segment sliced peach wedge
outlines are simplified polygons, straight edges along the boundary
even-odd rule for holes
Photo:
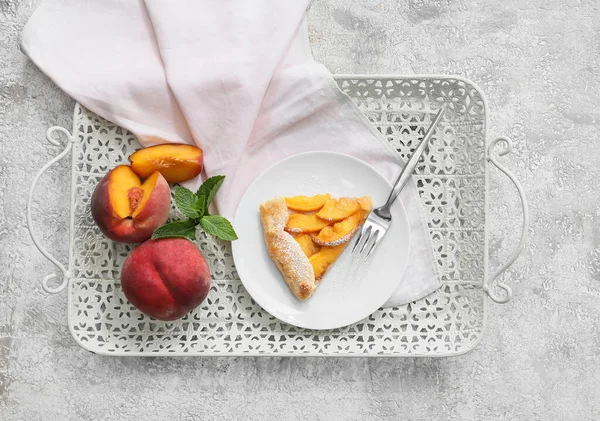
[[[295,239],[300,245],[305,255],[309,258],[320,250],[319,246],[313,242],[313,240],[309,234],[301,234],[297,236],[296,235]]]
[[[288,209],[299,212],[311,212],[320,210],[324,205],[330,198],[330,194],[319,194],[314,196],[305,196],[301,195],[292,197],[286,197],[285,199]]]
[[[332,222],[338,222],[344,220],[358,211],[361,207],[358,201],[352,198],[340,198],[338,199],[331,199],[326,202],[321,210],[317,214],[318,218]]]
[[[130,156],[131,168],[140,178],[144,179],[150,176],[153,172],[158,171],[163,175],[167,182],[171,184],[178,183],[189,180],[200,174],[203,168],[203,153],[202,149],[191,145],[183,144],[162,144],[141,149],[135,152]]]
[[[352,237],[357,230],[362,220],[362,214],[360,210],[349,217],[339,222],[324,228],[316,235],[311,238],[317,244],[323,246],[336,246],[347,243]]]
[[[321,231],[325,227],[331,224],[331,222],[318,218],[316,215],[299,214],[293,214],[289,216],[285,229],[285,231],[292,233],[312,233]]]
[[[153,173],[142,183],[140,179],[129,166],[121,165],[110,171],[98,184],[91,198],[91,212],[94,220],[102,232],[109,238],[113,240],[128,243],[133,243],[147,240],[157,228],[164,224],[169,216],[170,206],[170,188],[163,176],[157,170]]]
[[[309,260],[313,268],[315,277],[316,280],[320,280],[324,275],[329,268],[342,253],[346,246],[346,244],[342,244],[334,247],[324,247],[318,252],[309,257]]]
[[[364,196],[357,199],[358,202],[362,211],[369,213],[372,209],[372,200],[370,196]]]

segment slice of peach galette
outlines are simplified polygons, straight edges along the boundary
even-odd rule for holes
[[[300,300],[305,300],[311,296],[327,271],[338,258],[359,228],[363,224],[372,208],[371,198],[367,196],[358,198],[333,198],[327,193],[312,196],[277,197],[260,205],[260,214],[268,253],[278,268],[293,294]]]

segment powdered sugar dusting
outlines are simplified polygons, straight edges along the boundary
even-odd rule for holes
[[[304,253],[300,245],[292,236],[285,232],[281,232],[281,236],[275,236],[276,241],[279,240],[279,250],[283,253],[279,260],[285,268],[287,273],[294,278],[297,279],[302,276],[300,275],[306,272],[306,267],[308,266],[312,267],[308,258]]]
[[[283,275],[286,282],[296,297],[300,299],[305,299],[313,293],[315,286],[315,281],[314,272],[309,260],[304,253],[299,243],[295,240],[293,236],[284,230],[289,214],[284,198],[276,198],[262,204],[260,208],[264,234],[269,254]]]

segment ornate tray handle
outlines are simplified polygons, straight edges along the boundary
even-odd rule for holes
[[[61,142],[52,137],[55,132],[61,132],[67,137],[67,141],[62,152],[43,166],[34,177],[30,187],[27,205],[27,226],[34,245],[38,248],[40,252],[62,272],[62,281],[59,286],[53,287],[49,285],[49,281],[57,277],[57,273],[52,273],[45,276],[42,280],[42,287],[46,292],[54,294],[61,292],[66,286],[70,277],[70,273],[68,269],[49,253],[46,250],[41,244],[34,232],[31,213],[32,203],[36,185],[39,179],[48,168],[59,161],[71,151],[75,139],[68,130],[62,127],[55,126],[48,129],[46,133],[46,137],[49,142],[56,146],[61,146]]]
[[[493,154],[494,148],[498,143],[502,142],[504,147],[497,152],[497,156],[503,156],[511,152],[513,145],[511,139],[504,137],[498,137],[492,141],[488,147],[488,155],[487,160],[493,164],[511,180],[518,191],[522,206],[523,220],[520,241],[518,245],[506,263],[499,268],[483,287],[484,290],[493,301],[504,304],[511,300],[513,293],[511,287],[502,282],[497,283],[497,287],[503,289],[505,293],[498,294],[493,291],[493,282],[499,277],[512,265],[524,248],[527,237],[529,222],[528,204],[522,187],[513,174],[496,160],[498,159]]]

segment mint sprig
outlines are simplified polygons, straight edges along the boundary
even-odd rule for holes
[[[196,223],[191,219],[186,220],[181,220],[168,223],[162,226],[155,230],[152,236],[153,239],[173,237],[182,238],[186,238],[191,240],[195,240]]]
[[[206,233],[223,240],[232,241],[238,238],[232,225],[226,218],[218,215],[210,215],[208,212],[209,206],[224,181],[225,176],[220,175],[208,178],[195,193],[185,187],[177,186],[175,190],[175,202],[178,209],[189,219],[172,222],[164,225],[155,230],[152,236],[153,239],[173,237],[184,238],[195,240],[195,236],[196,226],[199,224]]]
[[[221,216],[215,215],[207,215],[200,220],[200,224],[203,230],[207,233],[221,239],[231,241],[238,239],[238,238],[230,222],[225,218]]]
[[[217,192],[220,188],[224,181],[225,177],[224,175],[218,175],[209,178],[200,186],[196,193],[196,197],[205,197],[205,204],[206,210],[214,198]]]
[[[186,188],[178,185],[175,189],[175,198],[176,204],[179,210],[186,216],[191,219],[195,219],[200,218],[204,214],[205,208],[205,200],[203,197],[199,198],[193,192]]]

